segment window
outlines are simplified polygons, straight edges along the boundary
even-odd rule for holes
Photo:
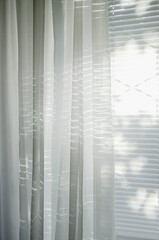
[[[143,239],[154,240],[159,238],[159,1],[145,0],[109,0],[109,21],[110,43],[110,48],[112,72],[113,98],[114,123],[115,171],[115,220],[117,240],[139,240]]]

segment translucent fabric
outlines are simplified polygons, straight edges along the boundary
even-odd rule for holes
[[[0,60],[0,85],[1,89],[0,114],[0,182],[0,240],[36,240],[40,239],[49,240],[112,240],[114,231],[114,203],[113,199],[114,193],[114,174],[112,128],[110,67],[108,37],[108,5],[107,0],[23,0],[0,0],[1,51]]]

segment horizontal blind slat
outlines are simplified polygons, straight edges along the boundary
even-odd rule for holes
[[[159,50],[159,2],[152,0],[135,0],[131,1],[121,0],[108,0],[109,24],[109,33],[111,64],[111,69],[113,92],[113,106],[114,148],[115,170],[115,213],[116,235],[120,236],[119,240],[127,240],[131,239],[136,240],[142,239],[154,240],[158,239],[159,233],[159,137],[159,111],[157,103],[159,95],[154,95],[146,85],[148,81],[156,88],[158,83],[159,63],[158,48]],[[129,95],[133,88],[134,94],[139,95],[141,100],[143,99],[143,109],[145,108],[147,96],[149,98],[148,103],[154,98],[153,106],[155,111],[152,115],[150,110],[147,115],[143,110],[138,113],[128,114],[129,108],[124,109],[125,105],[124,101],[129,103],[130,99]],[[154,65],[150,64],[144,69],[141,61],[137,66],[136,62],[141,58],[144,52],[143,62],[151,56]],[[149,76],[143,73],[149,68],[156,71]],[[132,102],[130,106],[135,109],[135,100],[132,94]],[[136,77],[138,79],[137,70],[141,76],[136,84]],[[117,113],[122,108],[122,115]],[[131,59],[131,53],[134,58]],[[128,91],[126,96],[125,91]],[[138,108],[138,102],[136,108]]]

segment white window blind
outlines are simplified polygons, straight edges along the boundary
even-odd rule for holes
[[[115,222],[116,236],[117,240],[155,240],[159,239],[159,111],[159,16],[159,1],[147,0],[109,0],[109,17],[110,49],[112,74],[114,122],[115,174]]]

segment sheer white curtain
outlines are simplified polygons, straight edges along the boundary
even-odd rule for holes
[[[114,193],[114,175],[111,104],[111,92],[110,69],[108,38],[108,5],[107,0],[61,0],[0,0],[1,51],[0,60],[1,93],[0,110],[0,219],[0,239],[5,240],[27,240],[31,239],[58,240],[112,240],[114,231],[114,203],[113,199]]]
[[[7,240],[155,240],[159,240],[159,89],[159,1],[151,0],[0,0],[0,240]]]

